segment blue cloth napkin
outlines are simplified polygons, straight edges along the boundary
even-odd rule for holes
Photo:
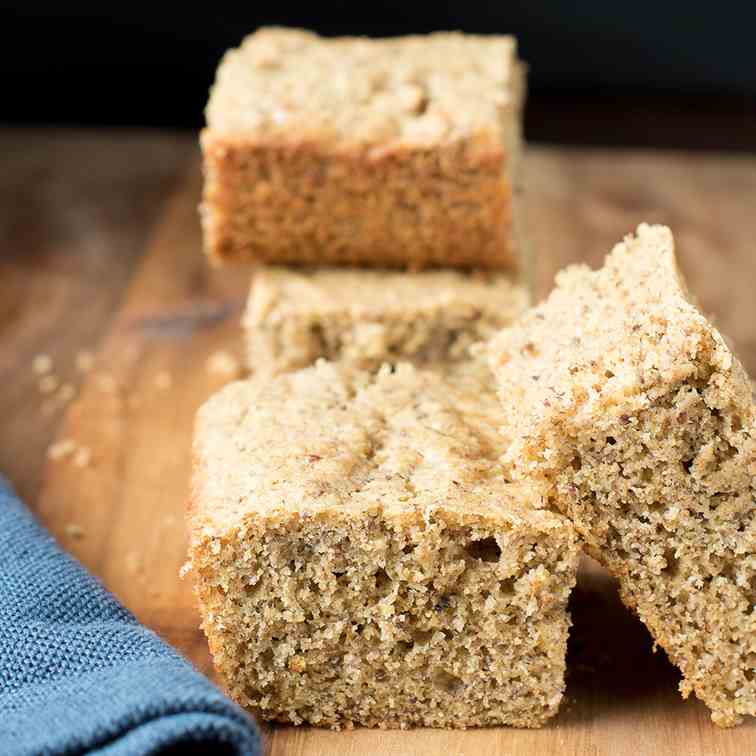
[[[79,563],[62,551],[0,477],[0,753],[4,756],[40,756],[90,753],[117,756],[169,753],[235,754],[257,756],[261,753],[260,738],[252,720],[155,634],[138,623]]]

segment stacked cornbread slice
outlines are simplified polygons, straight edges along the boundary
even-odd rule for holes
[[[387,360],[408,359],[421,364],[464,358],[468,344],[508,324],[528,301],[527,263],[515,230],[513,205],[521,148],[520,125],[524,91],[524,70],[511,37],[479,37],[453,33],[379,40],[348,38],[326,40],[300,30],[262,29],[224,56],[211,94],[202,141],[206,179],[202,210],[206,252],[213,263],[248,261],[260,264],[244,321],[250,369],[274,372],[302,367],[322,356],[374,367]]]
[[[475,36],[452,33],[378,40],[355,38],[324,39],[305,31],[273,28],[257,31],[223,58],[206,112],[207,126],[201,137],[206,175],[202,216],[208,256],[215,262],[243,259],[274,264],[349,265],[401,268],[456,267],[497,269],[514,265],[517,252],[513,232],[513,191],[520,150],[520,115],[524,94],[524,72],[512,37]]]

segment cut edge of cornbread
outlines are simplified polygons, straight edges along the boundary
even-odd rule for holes
[[[508,273],[445,271],[427,271],[416,273],[338,268],[295,269],[260,267],[254,274],[243,322],[248,367],[258,373],[280,373],[308,366],[318,359],[345,360],[365,369],[375,369],[385,362],[411,361],[419,365],[452,363],[469,358],[470,345],[486,340],[515,319],[530,302],[528,286]]]
[[[488,350],[504,403],[513,408],[504,427],[513,440],[505,459],[517,477],[527,478],[542,490],[546,502],[569,516],[590,552],[619,579],[622,598],[638,615],[683,674],[682,694],[693,692],[711,709],[713,722],[724,727],[738,724],[744,715],[756,715],[756,508],[754,504],[756,417],[749,379],[718,332],[696,308],[678,269],[671,232],[666,227],[642,225],[614,249],[599,272],[578,265],[562,272],[550,297],[493,340]]]
[[[537,509],[538,499],[526,487],[508,484],[498,468],[499,436],[484,407],[501,412],[492,390],[483,398],[484,410],[475,409],[482,382],[468,369],[452,379],[403,365],[373,373],[322,362],[313,367],[269,381],[255,380],[228,385],[199,411],[195,440],[195,471],[190,513],[190,561],[205,630],[219,676],[232,698],[267,719],[341,728],[358,725],[397,728],[416,726],[460,728],[503,724],[536,728],[556,712],[563,694],[568,627],[567,600],[575,579],[577,544],[571,525],[559,515]]]

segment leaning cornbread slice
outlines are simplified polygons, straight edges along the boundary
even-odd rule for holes
[[[202,216],[206,252],[215,264],[243,260],[279,264],[351,264],[365,266],[412,268],[447,266],[502,268],[517,265],[512,205],[521,148],[520,126],[524,95],[524,68],[517,58],[514,38],[444,33],[388,39],[346,38],[326,39],[302,30],[267,28],[250,35],[221,61],[206,110],[207,126],[201,136],[205,175]]]
[[[453,363],[469,357],[469,346],[490,337],[510,323],[530,304],[527,286],[508,273],[473,273],[451,270],[437,270],[414,273],[348,268],[328,268],[302,269],[261,267],[255,273],[243,322],[248,366],[255,371],[277,373],[308,366],[320,358],[350,361],[360,367],[374,369],[384,362],[412,361],[418,364]]]
[[[506,458],[519,476],[534,479],[550,502],[570,517],[592,554],[619,578],[622,597],[637,613],[683,674],[682,695],[694,692],[710,707],[714,722],[727,727],[756,712],[756,511],[754,504],[756,417],[748,377],[715,328],[696,309],[677,268],[671,232],[665,227],[640,225],[635,235],[616,246],[597,273],[579,265],[561,272],[551,297],[493,340],[489,352],[503,400],[512,410],[504,426],[514,439]]]
[[[563,694],[568,617],[566,603],[575,579],[577,539],[565,517],[534,509],[529,490],[506,482],[499,467],[501,410],[494,391],[470,369],[448,377],[405,364],[371,373],[322,361],[315,366],[267,380],[254,379],[228,385],[199,411],[195,441],[196,462],[190,513],[190,569],[194,574],[203,624],[220,678],[234,699],[268,719],[340,728],[358,725],[400,728],[416,725],[459,728],[502,724],[536,728],[556,711]]]

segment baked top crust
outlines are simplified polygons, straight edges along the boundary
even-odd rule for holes
[[[417,518],[430,511],[486,520],[515,527],[518,523],[544,530],[570,529],[562,517],[533,507],[539,503],[526,485],[508,483],[499,460],[506,446],[501,432],[503,412],[484,365],[467,363],[445,375],[404,364],[370,373],[342,364],[321,361],[313,367],[278,377],[275,381],[262,378],[232,383],[209,400],[198,413],[195,437],[195,468],[192,521],[194,533],[215,534],[237,527],[248,515],[273,521],[292,517],[340,516],[373,512],[388,518]]]
[[[313,33],[296,29],[264,28],[245,38],[239,48],[227,52],[219,67],[206,112],[208,128],[214,135],[298,144],[315,143],[337,145],[428,146],[463,139],[480,141],[482,147],[504,147],[506,138],[501,126],[504,113],[520,106],[523,73],[517,61],[515,38],[508,36],[477,36],[451,32],[383,39],[347,37],[324,40]]]
[[[641,410],[674,384],[695,373],[703,357],[718,370],[734,374],[728,390],[739,390],[741,402],[746,402],[750,390],[746,374],[717,331],[699,311],[678,269],[671,230],[664,226],[641,224],[635,233],[614,247],[601,270],[593,271],[585,265],[574,265],[558,273],[555,289],[544,303],[528,311],[517,322],[516,327],[503,331],[489,343],[490,365],[496,376],[503,400],[518,409],[508,423],[516,426],[515,435],[530,435],[529,430],[550,419],[570,415],[572,424],[586,423],[594,414]]]

